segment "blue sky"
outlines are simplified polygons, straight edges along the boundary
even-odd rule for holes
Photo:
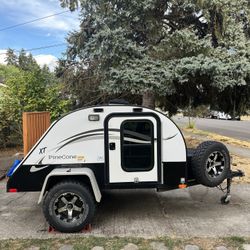
[[[67,12],[62,14],[22,26],[7,30],[0,31],[0,63],[4,63],[4,55],[5,49],[9,47],[18,50],[22,48],[27,49],[35,48],[50,45],[64,43],[68,32],[79,28],[79,23],[78,14],[76,13]],[[38,18],[65,11],[66,9],[61,8],[59,0],[1,0],[0,9],[0,29],[10,26],[29,21]],[[55,64],[56,58],[60,57],[65,50],[66,46],[60,46],[41,50],[31,51],[40,65],[47,63],[52,69]]]

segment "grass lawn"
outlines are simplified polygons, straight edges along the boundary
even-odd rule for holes
[[[213,249],[218,246],[224,246],[230,249],[243,249],[243,244],[250,244],[250,238],[235,237],[219,238],[193,238],[189,239],[171,238],[164,237],[155,239],[134,238],[120,237],[107,238],[105,237],[78,237],[73,236],[65,239],[60,238],[40,239],[34,239],[24,240],[20,239],[12,240],[4,240],[0,241],[0,249],[8,249],[12,250],[19,249],[26,249],[32,247],[38,247],[42,250],[43,249],[58,249],[64,245],[72,245],[74,249],[84,250],[90,249],[95,246],[102,246],[106,250],[118,250],[123,248],[126,244],[131,243],[136,244],[139,249],[152,249],[150,243],[155,241],[164,243],[169,249],[184,249],[185,245],[190,244],[194,244],[205,250]]]

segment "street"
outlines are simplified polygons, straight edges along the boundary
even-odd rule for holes
[[[248,141],[250,141],[250,121],[242,121],[220,120],[216,119],[198,118],[192,118],[195,123],[195,127],[198,129],[211,132],[218,133],[218,134],[238,139]],[[177,116],[173,117],[173,119],[177,124],[179,126],[183,127],[187,126],[188,122],[188,117],[182,117]]]

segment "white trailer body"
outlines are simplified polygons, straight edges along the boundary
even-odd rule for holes
[[[185,142],[179,129],[174,122],[161,113],[147,108],[140,108],[136,106],[118,105],[107,105],[109,106],[92,107],[78,110],[68,114],[52,124],[50,127],[16,169],[28,167],[31,174],[60,165],[65,165],[75,166],[92,164],[99,165],[104,168],[105,162],[109,162],[108,183],[130,183],[157,182],[164,185],[163,172],[162,168],[160,175],[158,169],[158,161],[163,169],[162,163],[177,164],[185,166],[187,159]],[[151,126],[151,135],[144,135],[135,131],[131,131],[126,134],[123,139],[124,143],[131,143],[131,147],[136,146],[143,148],[153,140],[152,145],[153,155],[152,153],[153,166],[143,172],[143,165],[140,170],[130,171],[126,171],[122,166],[122,158],[123,151],[121,147],[122,125],[126,121],[130,124],[138,124],[142,126]],[[114,149],[106,149],[111,145],[115,145]],[[180,178],[185,178],[184,174]]]

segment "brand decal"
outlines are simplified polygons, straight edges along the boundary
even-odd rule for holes
[[[60,155],[48,155],[48,159],[51,160],[71,160],[84,161],[85,163],[85,157],[82,155],[71,155],[64,154]]]
[[[97,156],[97,161],[104,161],[104,157],[102,156]]]
[[[85,163],[85,157],[81,155],[78,155],[77,158],[78,161],[84,161]]]
[[[39,154],[44,154],[47,147],[44,147],[42,148],[39,149]]]

